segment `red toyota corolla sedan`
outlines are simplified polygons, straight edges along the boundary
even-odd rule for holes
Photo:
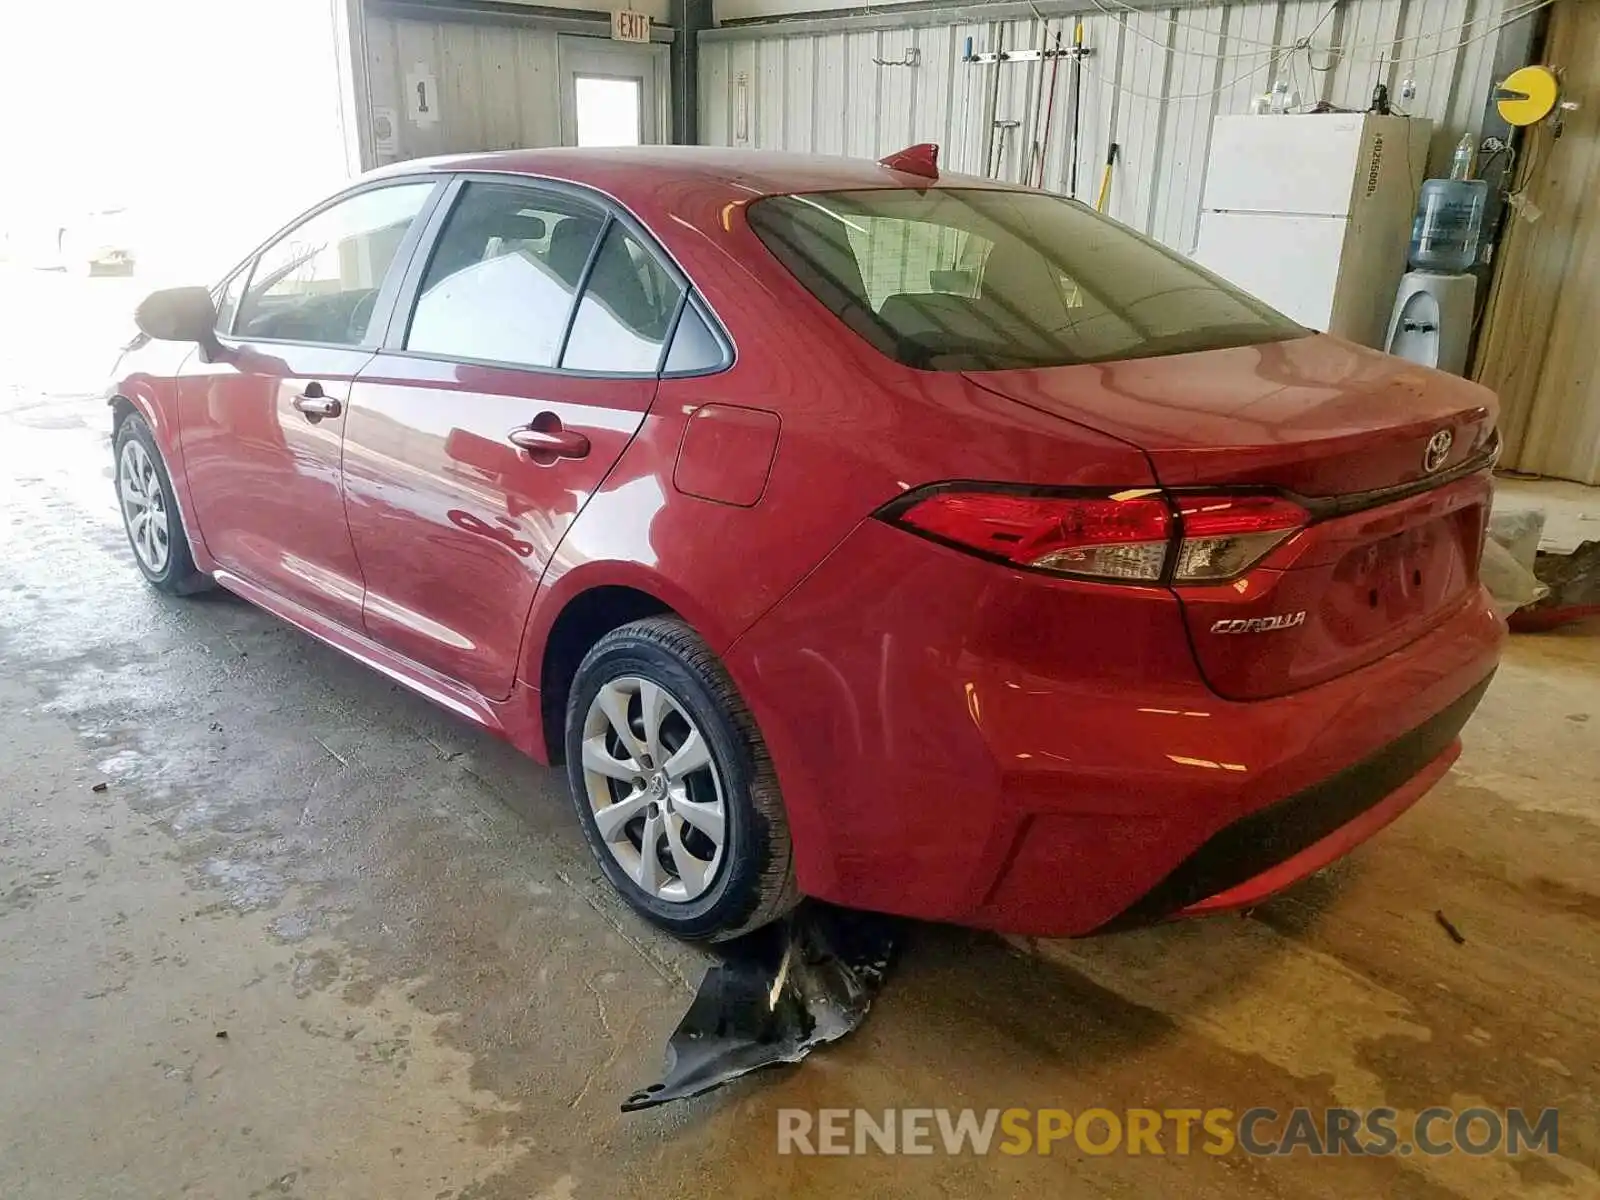
[[[1303,329],[1173,253],[1072,201],[979,178],[939,174],[927,146],[878,163],[696,148],[514,152],[411,163],[372,174],[279,233],[215,287],[153,294],[112,391],[118,497],[139,568],[159,590],[182,594],[218,583],[511,741],[541,762],[565,763],[577,814],[602,870],[636,910],[685,938],[721,938],[772,920],[804,894],[848,905],[1033,934],[1076,934],[1248,904],[1334,859],[1392,819],[1442,777],[1495,667],[1504,632],[1477,580],[1497,444],[1494,397],[1474,384]]]

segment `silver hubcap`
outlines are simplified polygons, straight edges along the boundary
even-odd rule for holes
[[[170,553],[169,517],[163,492],[152,459],[139,441],[131,439],[125,443],[120,455],[118,479],[119,493],[124,519],[135,551],[146,570],[159,575],[166,567]]]
[[[591,704],[583,727],[582,762],[587,797],[599,834],[615,860],[644,892],[662,901],[684,904],[702,895],[715,879],[723,857],[726,817],[722,780],[701,731],[672,693],[650,680],[628,676],[605,683]]]

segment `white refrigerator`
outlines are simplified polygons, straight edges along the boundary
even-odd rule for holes
[[[1224,116],[1215,117],[1195,260],[1302,324],[1380,349],[1405,262],[1411,226],[1429,147],[1431,121],[1362,113]]]

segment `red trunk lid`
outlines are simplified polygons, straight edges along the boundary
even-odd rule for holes
[[[1310,501],[1314,521],[1245,575],[1220,586],[1178,587],[1199,666],[1216,692],[1235,699],[1265,698],[1313,685],[1395,651],[1444,619],[1474,592],[1490,489],[1486,470],[1458,479],[1462,467],[1484,456],[1493,435],[1496,406],[1494,395],[1477,384],[1320,335],[1210,352],[1033,370],[968,373],[981,387],[1132,443],[1147,454],[1157,479],[1169,489],[1270,487]]]

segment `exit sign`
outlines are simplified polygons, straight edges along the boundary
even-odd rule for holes
[[[612,15],[612,36],[614,40],[633,42],[650,42],[651,22],[648,14],[629,10],[613,10]]]

